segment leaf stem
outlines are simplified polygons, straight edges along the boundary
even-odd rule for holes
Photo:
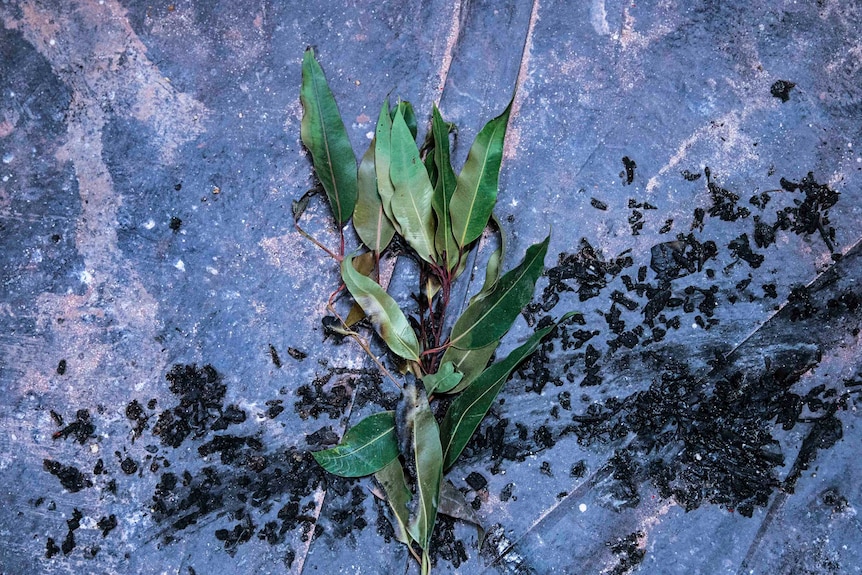
[[[331,302],[327,304],[327,309],[337,318],[342,325],[349,336],[357,342],[362,349],[372,360],[386,377],[388,377],[399,390],[402,388],[401,384],[397,381],[391,373],[379,360],[372,352],[366,341],[365,341],[354,331],[349,328],[344,319],[338,314]],[[333,294],[333,298],[344,286],[343,286]]]
[[[331,257],[336,260],[340,262],[343,258],[343,253],[344,249],[343,244],[343,235],[342,238],[342,245],[341,249],[342,255],[340,256],[331,251],[320,242],[300,227],[298,223],[295,222],[294,226],[297,231],[304,237],[308,240],[327,253]]]

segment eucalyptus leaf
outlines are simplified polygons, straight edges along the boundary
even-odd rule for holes
[[[457,179],[457,186],[451,199],[450,210],[455,241],[463,248],[481,235],[490,217],[497,198],[500,166],[502,161],[504,139],[512,103],[510,103],[501,115],[487,123],[474,140],[463,168]]]
[[[492,214],[491,220],[496,228],[499,238],[500,245],[490,256],[486,265],[485,279],[482,287],[478,293],[470,299],[470,304],[485,298],[488,294],[492,292],[498,281],[500,276],[500,270],[505,253],[506,244],[505,237],[502,226],[496,216]]]
[[[397,540],[409,545],[411,540],[407,528],[409,520],[409,504],[412,500],[412,496],[405,479],[403,467],[397,457],[375,474],[375,478],[380,484],[385,494],[387,502],[392,510],[396,521],[394,526]]]
[[[431,263],[436,260],[435,239],[435,223],[431,204],[434,191],[418,152],[415,141],[399,109],[396,113],[392,126],[391,137],[390,177],[394,188],[391,204],[393,215],[400,228],[400,233],[421,258]]]
[[[462,373],[456,372],[453,364],[450,360],[441,364],[436,373],[432,374],[426,374],[422,379],[425,388],[428,395],[435,393],[443,393],[447,392],[459,384],[464,376]]]
[[[434,175],[434,193],[432,203],[437,219],[437,224],[435,238],[435,245],[437,252],[447,263],[450,270],[457,264],[459,249],[454,238],[450,213],[450,203],[457,184],[457,179],[451,165],[450,157],[449,132],[450,126],[443,119],[436,105],[433,108],[432,120]]]
[[[398,417],[398,421],[410,431],[410,451],[408,455],[414,462],[416,478],[416,493],[415,506],[408,527],[409,534],[419,545],[422,549],[428,549],[436,518],[442,474],[443,454],[438,425],[431,411],[424,389],[417,385],[415,379],[411,378],[405,383],[402,393],[402,408],[404,415]]]
[[[484,539],[485,530],[474,510],[467,502],[463,494],[448,480],[444,480],[441,486],[440,497],[438,512],[443,515],[475,525],[477,529],[478,541],[478,546],[481,550]]]
[[[400,233],[400,228],[392,213],[391,202],[394,191],[390,176],[391,154],[391,138],[392,120],[390,115],[389,102],[387,97],[381,108],[375,130],[375,168],[377,180],[378,193],[385,213],[397,232]]]
[[[556,325],[552,325],[535,332],[526,342],[511,352],[505,359],[490,366],[480,375],[459,395],[452,401],[440,426],[440,435],[444,452],[444,469],[450,468],[457,459],[487,413],[499,392],[515,368],[529,355],[535,350],[541,341]]]
[[[454,394],[461,392],[480,374],[484,371],[495,351],[499,345],[499,341],[495,341],[490,344],[482,348],[466,350],[451,346],[447,348],[441,359],[441,363],[451,362],[456,370],[463,374],[461,381],[454,387],[445,393]]]
[[[337,446],[324,450],[312,452],[313,457],[328,472],[344,477],[358,477],[372,474],[381,470],[398,457],[399,452],[396,437],[394,411],[386,411],[369,416],[358,423],[347,432]]]
[[[384,211],[382,201],[378,191],[377,177],[375,163],[375,156],[376,140],[372,140],[370,145],[359,164],[357,190],[358,190],[357,201],[353,218],[354,227],[362,242],[373,252],[379,253],[387,247],[395,233],[395,229]]]
[[[396,114],[400,112],[411,134],[414,142],[417,136],[418,130],[417,121],[414,108],[410,102],[405,100],[400,100],[396,107],[392,112],[391,116],[393,120]]]
[[[383,289],[377,282],[357,272],[352,263],[353,257],[349,255],[342,260],[341,271],[342,278],[347,288],[355,300],[362,308],[377,332],[387,345],[391,351],[400,357],[413,361],[419,361],[419,344],[415,333],[398,305]]]
[[[303,109],[303,115],[301,123],[301,138],[304,145],[309,150],[317,177],[326,192],[334,215],[340,226],[352,216],[357,196],[357,168],[356,159],[335,101],[322,69],[314,56],[313,50],[309,47],[304,54],[302,69],[302,82],[300,98]]]
[[[453,327],[450,338],[450,343],[463,349],[474,349],[486,346],[500,339],[509,329],[521,311],[529,302],[532,297],[536,281],[543,271],[544,261],[550,239],[549,235],[544,241],[533,245],[528,248],[524,259],[520,264],[500,278],[493,290],[484,298],[471,304],[458,319]]]

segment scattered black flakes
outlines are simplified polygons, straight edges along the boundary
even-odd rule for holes
[[[701,208],[695,208],[693,215],[692,223],[690,227],[690,231],[698,230],[699,231],[703,231],[704,225],[704,218],[706,214],[705,209]]]
[[[723,221],[733,222],[739,219],[748,217],[751,213],[747,208],[738,206],[737,204],[740,198],[738,195],[717,185],[712,179],[709,169],[706,168],[707,185],[712,201],[712,206],[708,209],[708,214],[713,217],[718,217]]]
[[[331,426],[325,426],[306,436],[306,442],[311,448],[318,449],[331,447],[339,442],[339,436],[332,430]]]
[[[215,531],[215,538],[222,541],[225,551],[232,556],[236,553],[238,546],[250,540],[256,531],[256,527],[252,522],[250,515],[245,515],[242,520],[231,529],[219,529]]]
[[[61,551],[60,547],[56,543],[54,539],[50,537],[48,537],[46,545],[46,552],[45,557],[49,559],[53,557]]]
[[[507,502],[511,499],[513,499],[513,492],[515,487],[515,483],[508,483],[502,488],[500,495],[500,501]]]
[[[116,516],[113,514],[101,517],[97,523],[97,527],[101,530],[103,538],[107,536],[110,532],[118,526],[118,522]]]
[[[269,353],[272,361],[276,368],[282,368],[282,362],[276,349],[273,344],[269,344]]]
[[[644,217],[642,212],[636,209],[634,209],[629,217],[627,221],[630,225],[632,231],[632,235],[635,236],[639,235],[644,225]]]
[[[672,218],[668,219],[667,219],[663,225],[659,230],[659,234],[664,234],[669,233],[672,229],[674,220]]]
[[[149,418],[146,414],[144,408],[137,400],[134,400],[126,406],[125,413],[127,419],[133,422],[133,439],[138,439],[148,427],[148,420]]]
[[[733,256],[746,262],[752,268],[759,268],[765,259],[765,256],[757,253],[752,250],[749,241],[748,233],[743,233],[728,244],[728,248]]]
[[[69,465],[64,465],[54,460],[44,459],[43,466],[46,471],[55,476],[60,480],[62,486],[69,491],[74,493],[86,488],[92,487],[92,482],[87,478],[83,474],[80,470],[73,466]]]
[[[292,347],[287,347],[288,353],[293,359],[298,361],[302,361],[307,358],[307,353],[300,350]]]
[[[685,180],[690,181],[696,181],[703,175],[699,172],[694,173],[686,169],[681,171],[681,174]]]
[[[542,461],[541,465],[540,466],[540,471],[541,473],[550,477],[553,477],[553,474],[550,462],[548,461]]]
[[[214,431],[221,431],[227,429],[228,426],[241,423],[245,421],[247,417],[246,413],[236,405],[230,403],[223,411],[220,417],[212,424],[211,429]]]
[[[164,445],[177,448],[190,436],[197,438],[203,436],[212,424],[221,418],[226,388],[219,373],[209,363],[200,369],[194,364],[184,365],[176,364],[166,376],[171,392],[178,396],[181,401],[174,408],[161,412],[153,429],[154,434],[160,436]]]
[[[789,230],[799,235],[809,236],[818,233],[830,251],[834,254],[835,228],[830,226],[829,209],[835,205],[840,197],[840,193],[832,189],[827,185],[817,183],[811,171],[798,183],[782,178],[780,183],[783,189],[790,192],[802,192],[805,196],[803,200],[794,199],[794,206],[788,207],[777,213],[776,228],[783,230]]]
[[[803,285],[797,285],[792,287],[787,299],[787,306],[789,310],[791,321],[795,321],[807,319],[813,317],[817,310],[810,300],[810,294],[808,288]]]
[[[221,463],[245,468],[260,467],[261,463],[257,458],[258,454],[263,451],[263,446],[258,438],[250,436],[219,435],[198,447],[198,452],[203,458],[215,454],[219,454]]]
[[[580,460],[571,467],[570,473],[570,477],[577,478],[582,478],[586,475],[587,468],[585,460]]]
[[[128,456],[122,460],[120,466],[122,471],[127,475],[131,475],[137,472],[139,467],[137,462]]]
[[[631,159],[627,156],[623,156],[622,161],[624,168],[624,173],[621,173],[621,177],[623,177],[624,181],[624,185],[631,185],[633,182],[635,174],[635,170],[637,166],[634,160]]]
[[[772,96],[778,98],[783,102],[787,102],[790,97],[790,92],[796,85],[795,83],[783,80],[778,80],[772,84],[770,88],[770,92]]]
[[[771,199],[770,193],[766,192],[761,192],[763,193],[753,195],[749,200],[750,203],[756,207],[764,210]]]
[[[645,537],[645,532],[639,531],[605,544],[617,558],[617,564],[608,572],[612,575],[625,575],[634,571],[643,561],[645,557],[646,551],[642,543]]]
[[[599,295],[602,289],[608,285],[609,281],[621,273],[623,269],[632,265],[633,261],[631,257],[625,254],[608,261],[590,245],[587,240],[582,239],[579,251],[574,254],[560,254],[557,265],[546,271],[549,282],[543,291],[541,309],[548,311],[555,306],[559,299],[559,294],[565,292],[574,290],[565,281],[575,279],[578,284],[578,292],[580,301],[585,301]]]
[[[296,395],[300,398],[293,406],[302,419],[312,418],[317,419],[320,415],[325,414],[332,419],[338,419],[350,403],[350,394],[361,375],[360,372],[345,370],[330,369],[326,374],[317,377],[310,385],[303,385],[296,389]]]
[[[755,243],[758,248],[766,248],[775,243],[776,237],[776,225],[771,225],[763,222],[759,216],[754,216],[755,227],[754,228],[754,237]]]
[[[69,555],[76,545],[74,534],[75,531],[80,528],[80,523],[83,518],[83,515],[77,508],[73,510],[72,517],[67,520],[67,528],[68,530],[63,542],[61,545],[61,549],[64,555]]]
[[[654,245],[651,249],[651,256],[650,267],[656,274],[659,280],[666,282],[697,272],[701,271],[705,262],[716,257],[718,253],[716,245],[713,241],[700,242],[693,234],[684,235],[679,233],[677,240]]]
[[[67,360],[65,359],[61,359],[58,364],[56,371],[58,375],[63,375],[66,373],[67,367]]]
[[[175,233],[181,229],[183,222],[179,217],[173,216],[170,220],[169,225],[170,229]]]
[[[762,284],[762,288],[764,292],[764,298],[775,299],[778,297],[776,284],[772,283],[770,284]]]
[[[74,440],[83,445],[89,439],[95,436],[95,425],[92,423],[89,411],[85,409],[81,409],[76,412],[76,420],[61,430],[54,433],[52,437],[55,439],[66,439],[71,436]]]
[[[273,400],[267,400],[266,404],[268,407],[266,414],[269,419],[275,419],[278,415],[284,411],[283,400],[279,399],[275,399]]]
[[[469,474],[465,479],[465,482],[469,485],[472,490],[477,491],[484,489],[487,485],[487,481],[484,476],[479,473],[474,471]]]
[[[592,207],[593,207],[599,210],[605,211],[608,209],[608,205],[606,203],[599,200],[595,198],[591,198],[590,202]]]
[[[446,516],[438,515],[430,546],[432,551],[432,565],[438,565],[440,561],[444,561],[450,564],[453,569],[457,569],[465,562],[469,559],[464,542],[456,537],[454,530],[455,520]],[[441,572],[445,569],[437,569]]]

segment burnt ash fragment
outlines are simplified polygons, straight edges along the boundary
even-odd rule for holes
[[[728,248],[733,256],[738,259],[746,262],[751,268],[758,269],[765,259],[763,255],[755,252],[751,249],[748,234],[743,233],[728,244]]]
[[[778,80],[772,84],[770,88],[770,92],[773,97],[780,99],[783,103],[788,101],[790,97],[790,92],[796,85],[795,83],[784,80]]]
[[[617,558],[617,562],[610,571],[605,571],[613,575],[626,575],[633,572],[643,561],[646,555],[646,550],[643,544],[646,535],[643,531],[639,531],[605,544],[609,549]]]
[[[172,409],[164,411],[159,415],[153,430],[154,434],[160,436],[163,444],[175,448],[179,447],[188,436],[199,438],[206,434],[214,422],[221,419],[226,388],[221,376],[210,364],[199,369],[195,364],[184,365],[176,364],[166,376],[171,392],[179,397],[179,404]]]
[[[93,483],[76,467],[69,465],[65,465],[53,460],[45,459],[43,462],[44,469],[49,473],[57,477],[60,481],[62,486],[69,491],[74,493],[86,488],[92,487]]]
[[[66,439],[71,436],[77,442],[82,445],[89,439],[95,437],[95,426],[92,422],[90,412],[85,409],[81,409],[76,412],[76,420],[67,426],[53,434],[53,439]],[[62,418],[59,419],[62,423]]]
[[[627,156],[623,156],[622,161],[624,168],[624,172],[619,175],[624,179],[623,184],[625,185],[630,185],[633,183],[635,172],[637,165],[634,160],[631,159]]]
[[[737,205],[740,197],[736,194],[719,186],[712,180],[709,168],[706,168],[707,187],[711,197],[712,205],[708,210],[708,214],[713,217],[718,217],[723,221],[733,222],[741,218],[745,218],[750,215],[750,211],[746,208]]]

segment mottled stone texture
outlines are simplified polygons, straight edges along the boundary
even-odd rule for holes
[[[0,561],[0,573],[418,573],[394,535],[370,482],[333,479],[317,468],[308,451],[335,442],[352,420],[394,400],[393,390],[356,346],[325,339],[321,323],[326,299],[338,282],[333,262],[294,231],[290,204],[316,185],[300,138],[300,60],[307,45],[316,47],[358,156],[366,149],[384,96],[413,101],[424,133],[432,102],[458,127],[453,156],[459,168],[477,131],[513,99],[497,213],[509,237],[507,267],[551,230],[549,271],[506,345],[514,347],[543,316],[582,312],[522,366],[450,475],[489,532],[480,554],[475,528],[440,519],[436,573],[832,574],[862,572],[858,403],[862,213],[862,10],[854,0],[686,2],[682,0],[301,2],[0,1]],[[325,203],[313,198],[302,223],[330,245],[336,237]]]

